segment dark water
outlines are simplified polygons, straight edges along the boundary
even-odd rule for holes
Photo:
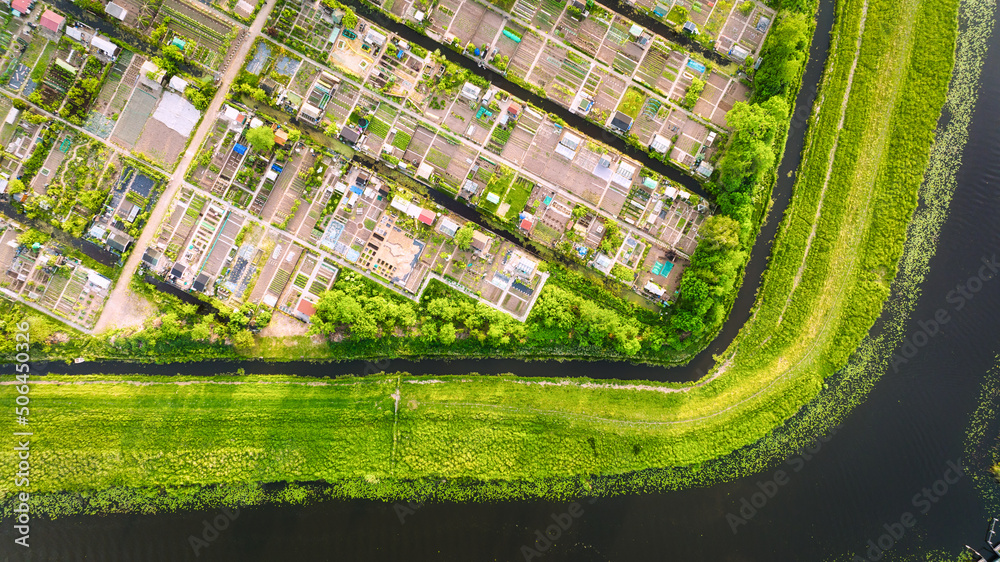
[[[947,487],[929,491],[936,503],[914,505],[913,496],[947,476],[948,462],[963,458],[966,425],[977,402],[984,375],[995,364],[999,331],[1000,280],[988,281],[964,309],[955,312],[946,295],[978,271],[983,261],[1000,251],[1000,217],[995,185],[1000,179],[1000,134],[995,117],[1000,111],[1000,39],[994,34],[955,197],[908,331],[913,333],[942,306],[953,312],[948,326],[897,372],[886,372],[870,395],[809,460],[785,464],[733,482],[678,492],[601,499],[592,505],[585,502],[562,536],[536,560],[809,561],[864,555],[869,539],[876,540],[907,512],[914,514],[913,524],[881,559],[891,560],[937,548],[956,554],[964,544],[976,544],[985,532],[986,507],[969,474]],[[141,516],[78,517],[32,523],[30,551],[13,546],[9,521],[0,526],[0,560],[526,560],[520,548],[535,541],[535,533],[569,510],[569,503],[511,502],[492,504],[428,504],[401,519],[391,504],[352,500],[301,507],[246,508],[196,556],[188,537],[202,534],[205,521],[221,514],[217,511]],[[789,479],[735,535],[727,522],[726,513],[738,514],[742,498],[750,499],[782,467]],[[576,374],[580,364],[545,364],[549,375]],[[486,371],[472,363],[452,363],[437,367]],[[518,371],[533,375],[531,363]]]

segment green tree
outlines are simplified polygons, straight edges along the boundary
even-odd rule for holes
[[[460,249],[467,250],[470,248],[473,236],[474,228],[472,227],[472,223],[467,222],[458,230],[455,236],[455,242]]]
[[[681,102],[682,106],[689,110],[693,109],[706,85],[705,81],[698,78],[693,78]]]
[[[790,86],[797,83],[808,55],[806,48],[810,35],[809,21],[805,15],[798,13],[793,13],[784,16],[774,25],[762,49],[760,56],[763,60],[754,77],[753,101],[763,101],[772,97],[785,94]]]
[[[716,215],[706,219],[699,230],[700,240],[692,256],[690,265],[681,280],[679,289],[680,295],[670,320],[672,327],[683,335],[701,337],[721,324],[725,316],[726,303],[734,288],[739,275],[739,269],[745,257],[741,242],[741,226],[735,219],[721,215]]]
[[[35,229],[30,228],[17,236],[17,243],[30,247],[36,243],[40,244],[44,244],[50,239],[50,235]]]
[[[346,29],[354,29],[358,22],[358,18],[354,12],[351,8],[347,8],[341,22],[345,30]]]
[[[12,194],[17,194],[21,193],[25,191],[25,185],[22,180],[16,178],[9,181],[8,188],[8,193]]]
[[[445,345],[452,345],[456,340],[456,329],[453,323],[448,322],[441,325],[439,335],[440,342]]]
[[[274,133],[272,129],[265,125],[247,130],[246,137],[247,140],[254,150],[260,153],[268,153],[273,147],[275,143],[274,138]]]
[[[248,330],[242,329],[244,330],[239,330],[232,335],[232,342],[236,348],[242,351],[246,351],[253,347],[255,339],[253,333]]]
[[[733,131],[726,153],[719,165],[721,182],[728,191],[738,190],[743,191],[760,180],[760,175],[773,166],[775,157],[774,142],[779,128],[787,119],[789,108],[784,98],[774,97],[761,104],[750,104],[738,101],[726,116],[727,123]]]

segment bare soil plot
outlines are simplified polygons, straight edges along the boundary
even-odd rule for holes
[[[134,91],[112,134],[111,141],[130,150],[134,148],[144,128],[152,113],[158,98],[142,87],[138,87]]]
[[[462,4],[447,31],[459,39],[463,47],[472,40],[486,11],[485,7],[471,0],[467,0]]]
[[[451,105],[444,119],[444,124],[449,129],[454,132],[465,135],[470,126],[474,126],[475,118],[478,105],[470,108],[470,104],[461,98]]]
[[[635,42],[629,32],[633,22],[617,15],[606,37],[597,54],[596,58],[617,71],[629,76],[633,73],[644,54],[645,50]]]
[[[528,75],[528,72],[545,43],[543,39],[531,33],[524,32],[521,36],[521,41],[508,66],[508,73],[523,79]],[[509,39],[504,39],[504,41],[509,41]]]
[[[360,96],[360,89],[354,84],[346,80],[343,80],[332,95],[326,110],[326,116],[339,125],[344,124]]]
[[[303,162],[307,160],[311,162],[316,157],[308,153],[293,154],[291,162],[285,167],[275,183],[271,195],[261,211],[261,219],[268,222],[280,222],[289,214],[294,202],[301,195],[301,190],[296,191],[291,187],[294,179],[299,179],[301,184],[305,184],[298,176],[299,172],[309,167],[309,165],[302,167]]]
[[[452,25],[461,4],[461,0],[440,0],[433,12],[431,18],[431,23],[428,29],[433,32],[443,36]]]
[[[566,56],[566,49],[550,41],[545,44],[544,49],[541,55],[538,59],[527,80],[531,83],[544,88],[548,91],[553,84],[556,76],[560,71],[563,61]]]
[[[134,150],[146,155],[158,163],[163,167],[169,169],[174,166],[186,146],[187,138],[173,130],[163,123],[156,119],[149,119],[135,146]]]
[[[512,133],[508,141],[504,147],[501,155],[505,158],[517,164],[521,164],[527,153],[535,148],[531,146],[536,133],[542,120],[541,116],[529,110],[523,110]]]
[[[649,48],[634,77],[657,89],[668,95],[677,76],[677,71],[680,65],[671,65],[671,54],[670,49],[657,41]]]
[[[493,10],[487,9],[481,17],[478,27],[472,40],[475,45],[481,46],[485,44],[492,47],[494,41],[504,22],[504,18],[500,14]],[[466,6],[470,3],[466,1]]]
[[[687,70],[685,70],[680,73],[672,91],[670,95],[671,100],[679,103],[682,100],[695,76],[695,74]]]
[[[596,85],[592,91],[594,103],[590,113],[592,118],[603,123],[616,109],[620,99],[627,87],[627,83],[619,76],[602,69],[595,68],[588,79],[588,83],[595,83]]]
[[[690,119],[686,119],[680,131],[671,151],[671,158],[676,161],[686,166],[694,166],[695,156],[706,138],[709,131],[707,127],[696,121]]]
[[[609,23],[593,18],[584,18],[580,23],[567,15],[561,19],[557,32],[561,32],[569,43],[579,48],[592,57],[596,55],[609,28]]]
[[[626,194],[619,190],[619,188],[612,187],[612,188],[607,189],[601,202],[599,208],[613,216],[618,216],[626,202],[627,198]]]
[[[34,190],[39,193],[45,194],[47,184],[54,179],[55,174],[66,157],[66,153],[63,152],[58,148],[65,138],[71,138],[71,135],[62,135],[53,146],[39,171],[33,179],[30,186]]]
[[[418,126],[415,131],[404,155],[404,159],[411,162],[415,161],[419,161],[423,159],[434,138],[435,133],[422,126]]]
[[[603,153],[594,151],[589,146],[583,146],[579,151],[573,162],[572,175],[568,176],[569,181],[556,184],[562,186],[570,192],[594,205],[599,204],[608,185],[608,180],[600,177],[593,173]]]
[[[750,89],[738,80],[732,80],[719,102],[714,112],[711,117],[711,121],[722,129],[727,127],[725,116],[728,111],[732,109],[736,102],[749,100],[750,94]]]
[[[638,116],[634,121],[633,126],[632,133],[636,135],[642,144],[648,144],[652,139],[653,135],[659,132],[662,128],[670,111],[669,107],[660,102],[657,98],[647,98]]]
[[[468,174],[477,157],[477,152],[473,149],[464,145],[460,145],[454,153],[445,172],[448,180],[456,186],[457,193],[457,187],[461,185],[462,181]]]
[[[364,51],[363,35],[358,35],[353,39],[341,34],[329,54],[329,61],[333,67],[345,71],[350,74],[361,77],[363,80],[374,63],[373,57]]]

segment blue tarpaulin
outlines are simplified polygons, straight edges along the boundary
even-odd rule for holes
[[[699,62],[692,59],[689,59],[687,63],[688,67],[701,73],[704,73],[706,69],[705,65]]]
[[[241,144],[237,143],[235,143],[233,151],[237,153],[242,155],[246,153],[247,149],[247,147]]]
[[[350,191],[357,194],[358,196],[362,195],[363,191],[361,187],[357,185],[353,185],[350,187]]]
[[[276,172],[280,173],[282,171],[282,167],[277,165],[278,164],[272,164],[271,169]]]

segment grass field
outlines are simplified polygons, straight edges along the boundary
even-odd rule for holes
[[[507,495],[556,495],[546,479],[563,477],[588,490],[588,475],[622,474],[657,467],[697,465],[762,439],[818,394],[826,378],[843,365],[876,319],[895,273],[953,63],[957,2],[846,0],[839,3],[831,53],[791,205],[784,217],[753,315],[712,374],[693,386],[645,382],[519,379],[514,377],[418,377],[387,375],[325,382],[281,378],[233,380],[247,384],[176,384],[183,379],[141,379],[150,385],[111,383],[31,386],[32,403],[39,411],[32,451],[39,450],[33,481],[36,491],[99,489],[114,486],[146,486],[270,481],[359,480],[406,494],[405,483],[447,478],[459,499],[464,483],[489,480],[513,484]],[[14,386],[2,385],[0,401],[14,402]],[[16,473],[12,455],[0,460],[0,470]],[[5,498],[14,490],[8,480],[0,489]]]

